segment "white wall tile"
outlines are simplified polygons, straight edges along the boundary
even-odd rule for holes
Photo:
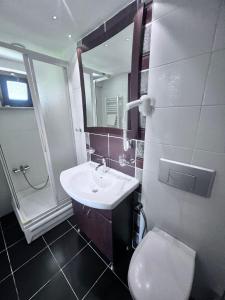
[[[142,169],[136,167],[135,170],[135,178],[139,180],[140,183],[142,183],[143,171]]]
[[[151,140],[160,143],[173,145],[190,148],[194,145],[195,137],[199,116],[200,111],[200,107],[182,107],[160,108],[156,108],[151,116],[147,118],[147,122],[150,122],[150,136]]]
[[[214,50],[221,49],[225,48],[225,0],[223,0],[222,6],[220,12],[219,18],[216,31],[214,47]]]
[[[225,196],[224,181],[225,183],[225,154],[199,150],[195,150],[193,154],[192,163],[192,164],[212,169],[216,171],[216,175],[212,191],[212,197],[219,196],[221,197],[221,204],[224,202]]]
[[[200,0],[196,1],[192,0],[193,1],[186,1],[182,7],[152,23],[151,53],[151,67],[154,67],[184,58],[193,56],[210,51],[212,47],[220,2],[220,0]]]
[[[154,99],[156,103],[156,107],[178,106],[182,106],[201,105],[204,91],[204,86],[205,80],[207,73],[210,54],[205,54],[190,59],[184,60],[159,67],[150,69],[149,74],[149,93],[150,97]]]
[[[74,89],[80,88],[80,79],[79,66],[78,61],[76,57],[74,57],[74,59],[69,69],[69,83],[71,84],[72,88],[76,88]]]
[[[87,160],[86,145],[85,135],[83,131],[84,129],[83,113],[81,89],[79,88],[77,89],[73,89],[71,102],[72,114],[74,130],[75,140],[77,159],[77,163],[79,164],[84,162]]]
[[[74,125],[75,128],[83,128],[83,115],[82,102],[82,98],[81,89],[79,88],[77,89],[73,89],[72,92],[71,102],[72,114]]]
[[[155,0],[153,1],[152,10],[153,10],[152,15],[152,21],[157,19],[167,14],[180,7],[184,2],[184,0]]]
[[[159,164],[160,158],[164,158],[166,159],[173,160],[185,163],[189,163],[191,162],[192,154],[192,150],[191,148],[187,148],[179,147],[168,145],[156,143],[150,141],[148,154],[145,158],[144,163],[145,163],[145,167],[148,171],[157,175],[158,175],[159,171]]]
[[[200,119],[199,126],[197,134],[197,139],[196,148],[199,149],[215,152],[225,153],[225,105],[218,106],[208,106],[202,107]]]
[[[19,110],[4,110],[0,111],[0,139],[9,170],[10,169],[17,168],[22,164],[28,164],[31,168],[29,171],[28,175],[33,184],[36,185],[41,184],[46,181],[47,175],[47,170],[39,133],[33,109],[23,109]],[[17,192],[27,189],[27,184],[22,176],[12,174],[13,183]]]
[[[225,50],[223,50],[219,51],[213,52],[211,60],[209,72],[206,85],[205,95],[203,105],[208,105],[225,104],[225,75],[224,77],[225,71]],[[224,25],[225,27],[225,22]]]
[[[225,260],[224,251],[225,247],[224,230],[225,225],[224,212],[224,206],[220,205],[222,199],[216,197],[206,198],[197,196],[190,193],[186,193],[183,198],[182,205],[182,221],[180,224],[180,229],[182,232],[182,238],[197,251],[198,263],[196,264],[197,274],[197,282],[195,282],[196,289],[200,290],[198,294],[202,295],[196,299],[208,299],[207,294],[209,288],[213,288],[218,294],[222,294],[224,288],[225,268],[224,270]],[[205,286],[205,290],[201,288]],[[206,295],[202,294],[206,291]]]
[[[152,27],[150,84],[149,93],[156,101],[156,108],[152,115],[146,119],[146,132],[143,177],[143,189],[142,198],[147,216],[149,227],[157,226],[165,230],[197,251],[195,279],[193,286],[193,297],[197,300],[208,299],[209,289],[222,296],[224,290],[225,268],[225,258],[224,254],[225,244],[224,234],[225,222],[224,214],[225,208],[225,189],[225,104],[223,96],[224,92],[224,59],[214,52],[208,80],[206,81],[208,54],[212,50],[215,31],[218,19],[221,0],[185,0],[178,9],[170,9],[166,6],[159,7],[166,1],[155,0],[158,6],[154,16],[159,19],[153,22]],[[207,198],[188,193],[166,185],[158,181],[158,172],[159,160],[162,156],[169,159],[186,162],[213,169],[217,171],[211,197]],[[225,18],[220,16],[216,40],[214,47],[224,47],[225,34],[223,34]],[[203,94],[204,82],[208,84]],[[201,106],[204,93],[204,105]],[[186,107],[176,107],[182,104]],[[176,61],[180,62],[170,64]]]
[[[180,228],[176,225],[181,223],[182,221],[181,209],[182,191],[171,187],[158,181],[158,178],[153,174],[145,169],[144,168],[143,175],[142,195],[142,199],[144,206],[144,210],[146,211],[148,222],[148,226],[149,230],[152,226],[156,226],[170,233],[172,232],[174,236],[178,235]]]

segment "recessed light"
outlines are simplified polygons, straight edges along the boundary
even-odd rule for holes
[[[108,44],[104,44],[105,47],[108,47]]]
[[[52,16],[52,19],[55,20],[57,19],[57,16],[53,15],[55,16]]]
[[[67,36],[70,38],[73,36],[70,34]]]
[[[126,41],[129,41],[131,39],[127,38],[126,37]]]

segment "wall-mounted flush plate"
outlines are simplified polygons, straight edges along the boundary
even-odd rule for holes
[[[159,181],[167,184],[182,190],[190,192],[201,196],[208,197],[210,196],[215,176],[216,173],[215,170],[208,169],[193,165],[181,163],[181,162],[174,161],[161,158],[159,166]]]

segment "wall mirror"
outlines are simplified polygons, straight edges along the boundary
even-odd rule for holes
[[[85,95],[86,107],[87,127],[109,127],[122,129],[122,123],[124,107],[128,101],[129,95],[130,78],[132,58],[133,30],[134,27],[132,23],[124,29],[105,42],[86,52],[82,53],[82,59],[84,79]]]
[[[135,100],[140,97],[139,86],[140,76],[139,72],[140,66],[141,45],[143,29],[142,23],[143,17],[143,5],[138,1],[134,1],[129,5],[79,42],[79,46],[77,52],[79,64],[85,125],[85,131],[101,133],[112,133],[118,135],[122,135],[124,108],[127,102]],[[135,108],[129,115],[129,136],[137,138],[138,130],[138,112]]]

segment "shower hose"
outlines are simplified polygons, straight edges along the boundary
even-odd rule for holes
[[[48,176],[46,181],[43,186],[39,187],[36,187],[32,185],[27,177],[26,173],[24,172],[22,172],[23,175],[25,179],[29,186],[35,190],[40,190],[44,189],[47,185],[49,180],[49,176]]]
[[[144,236],[147,231],[147,219],[143,209],[143,205],[142,203],[138,203],[136,206],[137,211],[141,213],[144,221],[144,228],[142,234],[142,240]]]
[[[147,231],[147,219],[145,214],[143,208],[141,208],[140,211],[143,217],[144,221],[144,229],[142,235],[142,240],[144,236]]]

